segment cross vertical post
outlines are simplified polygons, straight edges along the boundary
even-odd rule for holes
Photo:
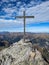
[[[25,43],[25,11],[23,12],[24,18],[24,40],[23,40]]]
[[[28,18],[34,18],[34,16],[25,16],[25,10],[23,13],[23,16],[16,16],[16,18],[23,18],[24,20],[24,35],[23,40],[25,43],[25,32],[26,34],[25,28],[26,22],[25,24],[25,19]]]

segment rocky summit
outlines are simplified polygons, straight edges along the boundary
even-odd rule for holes
[[[24,44],[23,40],[24,39],[20,40],[19,42],[14,43],[9,47],[5,49],[0,52],[0,65],[45,65],[45,61],[44,61],[40,52],[36,49],[34,51],[34,48],[32,48],[32,43],[30,42],[26,43],[26,41]]]

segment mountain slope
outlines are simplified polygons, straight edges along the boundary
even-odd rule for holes
[[[4,65],[2,64],[7,65],[44,65],[45,63],[45,61],[43,59],[41,54],[36,48],[35,52],[33,47],[32,49],[32,44],[30,42],[26,43],[23,43],[23,40],[21,40],[17,43],[14,43],[13,45],[8,48],[5,49],[0,52],[0,65]]]

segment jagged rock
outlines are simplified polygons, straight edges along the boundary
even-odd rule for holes
[[[33,45],[29,42],[27,43],[25,42],[24,44],[23,40],[24,39],[20,40],[17,44],[17,42],[12,45],[8,48],[5,49],[0,52],[0,65],[44,65],[44,61],[41,54],[38,50],[33,51],[32,46]]]

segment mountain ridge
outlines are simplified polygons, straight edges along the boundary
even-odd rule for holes
[[[8,48],[5,49],[0,52],[0,65],[4,65],[2,64],[7,65],[42,65],[40,64],[44,65],[45,63],[44,59],[43,59],[41,54],[36,48],[34,52],[34,48],[32,48],[32,43],[28,42],[29,43],[25,43],[24,44],[23,39],[15,43]]]

